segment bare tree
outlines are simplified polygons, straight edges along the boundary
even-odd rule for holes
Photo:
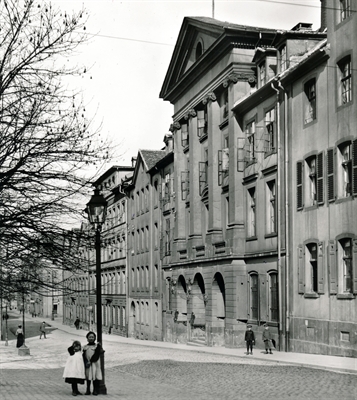
[[[58,267],[70,269],[79,266],[65,239],[64,226],[66,221],[82,214],[80,196],[88,193],[91,177],[88,172],[89,167],[108,158],[108,145],[101,141],[86,114],[81,95],[69,89],[72,77],[87,73],[84,67],[71,66],[69,59],[87,39],[85,10],[70,15],[55,9],[51,4],[32,0],[8,0],[0,2],[0,254],[2,265],[9,268],[10,275],[18,282],[24,280],[23,267],[31,267],[34,274],[32,279],[40,285],[39,273],[42,259],[51,259]]]

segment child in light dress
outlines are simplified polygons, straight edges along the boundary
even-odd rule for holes
[[[82,395],[81,394],[78,389],[78,384],[85,384],[85,370],[83,356],[81,350],[81,343],[78,341],[74,341],[72,345],[68,348],[69,356],[66,362],[64,370],[63,377],[66,383],[72,384],[72,396]]]
[[[86,336],[88,342],[83,348],[83,355],[84,361],[86,366],[85,371],[87,383],[87,389],[85,394],[87,395],[91,394],[90,390],[91,382],[93,380],[93,390],[92,395],[99,395],[99,386],[102,379],[102,375],[100,361],[100,355],[103,351],[100,343],[95,343],[96,339],[96,334],[90,330]]]

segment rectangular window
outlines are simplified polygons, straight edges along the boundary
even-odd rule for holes
[[[208,132],[208,120],[207,105],[206,105],[203,110],[198,110],[197,113],[197,133],[199,138],[204,137]]]
[[[340,0],[340,20],[341,22],[348,18],[351,14],[351,0]]]
[[[339,285],[342,289],[342,292],[339,290],[340,293],[352,293],[352,283],[353,279],[352,262],[353,264],[352,255],[352,240],[349,238],[339,240],[338,252],[339,256]]]
[[[171,249],[171,245],[170,228],[170,219],[168,218],[166,219],[165,234],[165,255],[170,255]]]
[[[269,276],[269,317],[270,321],[278,321],[278,316],[279,318],[278,311],[278,274],[276,273],[271,273]]]
[[[256,193],[255,187],[248,189],[247,194],[247,225],[247,236],[250,237],[254,237],[256,234]]]
[[[265,114],[265,153],[269,153],[277,151],[276,150],[276,146],[275,117],[275,108],[274,108],[270,110]]]
[[[255,151],[255,121],[253,121],[246,125],[245,134],[246,132],[245,156],[246,165],[247,164],[257,161],[255,159],[256,156]]]
[[[311,122],[316,119],[316,81],[315,79],[311,79],[304,85],[305,101],[304,123],[307,124]]]
[[[187,147],[189,144],[189,139],[188,124],[182,124],[181,127],[181,142],[183,147]]]
[[[280,72],[282,72],[286,70],[287,68],[287,51],[286,46],[283,46],[280,50]]]
[[[352,195],[352,145],[350,141],[339,146],[336,156],[337,156],[337,164],[339,168],[337,180],[337,188],[338,192],[337,194],[339,198],[348,197]]]
[[[250,319],[254,320],[258,320],[259,316],[259,292],[258,279],[258,275],[256,274],[251,274],[250,277]]]
[[[221,185],[225,186],[228,184],[229,168],[229,148],[225,148],[223,149],[218,151],[218,184]]]
[[[313,293],[311,292],[317,293],[317,283],[318,285],[317,276],[317,244],[315,243],[311,243],[306,246],[307,249],[306,254],[306,261],[305,259],[306,265],[306,277],[305,275],[306,283],[306,291],[309,293]]]
[[[267,228],[267,232],[268,234],[277,232],[276,231],[276,186],[275,180],[274,180],[267,182],[266,193],[266,202]]]
[[[339,93],[339,105],[343,105],[348,103],[352,101],[352,79],[351,56],[349,55],[338,62],[339,84],[340,84]]]

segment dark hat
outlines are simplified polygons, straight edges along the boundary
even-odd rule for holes
[[[252,328],[252,325],[247,325],[247,328]]]
[[[268,324],[266,323],[262,326],[267,327],[268,327]]]

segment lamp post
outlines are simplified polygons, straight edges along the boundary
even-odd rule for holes
[[[107,203],[104,197],[100,193],[98,188],[96,188],[90,200],[87,204],[86,210],[88,215],[89,221],[94,227],[95,231],[95,240],[96,262],[96,303],[97,325],[97,339],[103,348],[102,337],[102,313],[101,290],[101,238],[100,236],[101,228],[105,220],[106,214]],[[100,384],[99,391],[100,394],[107,394],[107,390],[105,385],[104,362],[104,352],[102,352],[100,356],[100,361],[102,373],[102,380]]]

